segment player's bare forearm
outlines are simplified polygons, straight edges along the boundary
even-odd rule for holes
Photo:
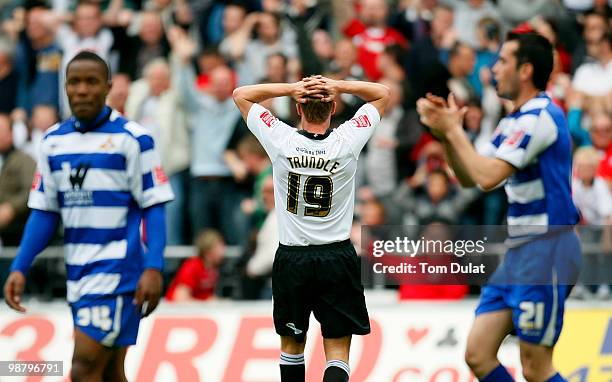
[[[322,95],[324,101],[333,100],[335,96],[342,93],[351,94],[356,96],[373,105],[378,111],[381,116],[383,115],[390,98],[390,91],[388,87],[384,85],[376,83],[363,81],[356,81],[334,80],[318,75],[303,79],[306,85],[306,89],[311,90],[315,90]]]
[[[294,83],[280,83],[260,84],[243,86],[235,89],[233,92],[233,99],[246,121],[247,116],[252,104],[261,102],[267,99],[286,96],[290,96],[300,102],[301,98],[299,98],[307,95],[301,82]]]
[[[477,185],[474,181],[465,170],[463,165],[453,147],[447,140],[443,140],[442,142],[446,153],[447,159],[460,184],[464,187],[473,187]]]
[[[362,99],[367,102],[372,102],[384,99],[388,101],[390,91],[387,86],[377,83],[362,81],[339,80],[341,81],[337,81],[338,85],[338,89],[340,93],[352,94]]]
[[[450,146],[454,158],[450,158],[456,163],[450,163],[457,174],[466,180],[470,180],[475,184],[479,186],[486,191],[492,190],[510,176],[515,171],[514,167],[501,159],[493,158],[489,158],[479,154],[469,140],[462,128],[459,125],[457,128],[449,129],[445,134],[446,144]]]

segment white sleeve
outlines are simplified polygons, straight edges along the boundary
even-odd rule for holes
[[[40,151],[37,167],[29,196],[28,203],[28,208],[54,212],[59,212],[59,205],[57,195],[58,189],[54,179],[53,179],[46,150],[47,142],[43,140]]]
[[[494,138],[494,143],[497,138],[495,157],[503,160],[509,163],[517,169],[521,169],[532,163],[533,160],[543,151],[556,141],[558,133],[556,124],[551,116],[546,110],[542,110],[539,116],[531,115],[526,115],[521,117],[518,122],[518,129],[512,132],[510,136],[499,135]]]
[[[381,117],[376,108],[371,103],[367,103],[358,109],[353,118],[345,122],[336,129],[336,132],[348,143],[353,154],[357,159],[361,151],[369,139],[373,134],[376,127],[379,124]]]
[[[247,125],[249,129],[258,139],[268,154],[271,160],[274,162],[282,147],[286,146],[290,135],[296,130],[277,118],[268,110],[255,102],[250,109],[247,118]]]
[[[143,209],[154,205],[171,201],[174,197],[168,178],[161,166],[161,161],[156,149],[153,138],[147,132],[143,127],[133,122],[128,122],[125,126],[134,136],[135,139],[129,141],[129,145],[126,149],[126,160],[130,190],[139,207]]]

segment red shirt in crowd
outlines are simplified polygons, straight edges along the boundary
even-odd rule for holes
[[[603,178],[609,182],[612,181],[612,145],[610,145],[606,151],[601,161],[599,166],[597,175]]]
[[[360,20],[354,19],[343,29],[346,36],[353,38],[353,42],[358,50],[358,61],[369,79],[375,81],[380,79],[382,75],[377,66],[377,57],[384,51],[385,47],[392,45],[399,45],[405,48],[407,47],[407,42],[402,34],[396,30],[390,27],[383,28],[367,28]]]
[[[169,287],[165,297],[170,301],[174,301],[174,294],[177,286],[182,285],[188,287],[191,291],[191,295],[194,299],[205,300],[213,296],[218,279],[218,271],[215,269],[206,269],[204,263],[200,257],[192,257],[184,261]]]

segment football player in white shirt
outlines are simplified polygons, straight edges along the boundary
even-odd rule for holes
[[[325,382],[348,381],[350,373],[348,362],[352,334],[365,335],[371,331],[361,282],[359,261],[349,238],[354,206],[354,180],[359,154],[379,122],[389,99],[389,89],[381,84],[358,81],[336,81],[320,76],[313,76],[296,83],[264,84],[240,87],[233,92],[234,99],[250,129],[263,145],[273,164],[273,170],[276,212],[278,217],[280,246],[276,254],[273,270],[274,323],[277,332],[281,337],[280,371],[282,382],[305,381],[304,348],[310,313],[320,322],[327,362],[324,378]],[[297,102],[297,111],[302,121],[299,129],[286,125],[258,103],[267,99],[291,95]],[[335,97],[342,93],[357,95],[366,102],[351,119],[334,129],[330,129],[330,119],[336,108]]]

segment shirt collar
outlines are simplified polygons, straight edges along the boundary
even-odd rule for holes
[[[79,120],[75,117],[72,117],[74,129],[82,133],[88,132],[93,130],[101,126],[109,120],[112,110],[109,106],[104,106],[103,110],[91,121],[83,121]]]

